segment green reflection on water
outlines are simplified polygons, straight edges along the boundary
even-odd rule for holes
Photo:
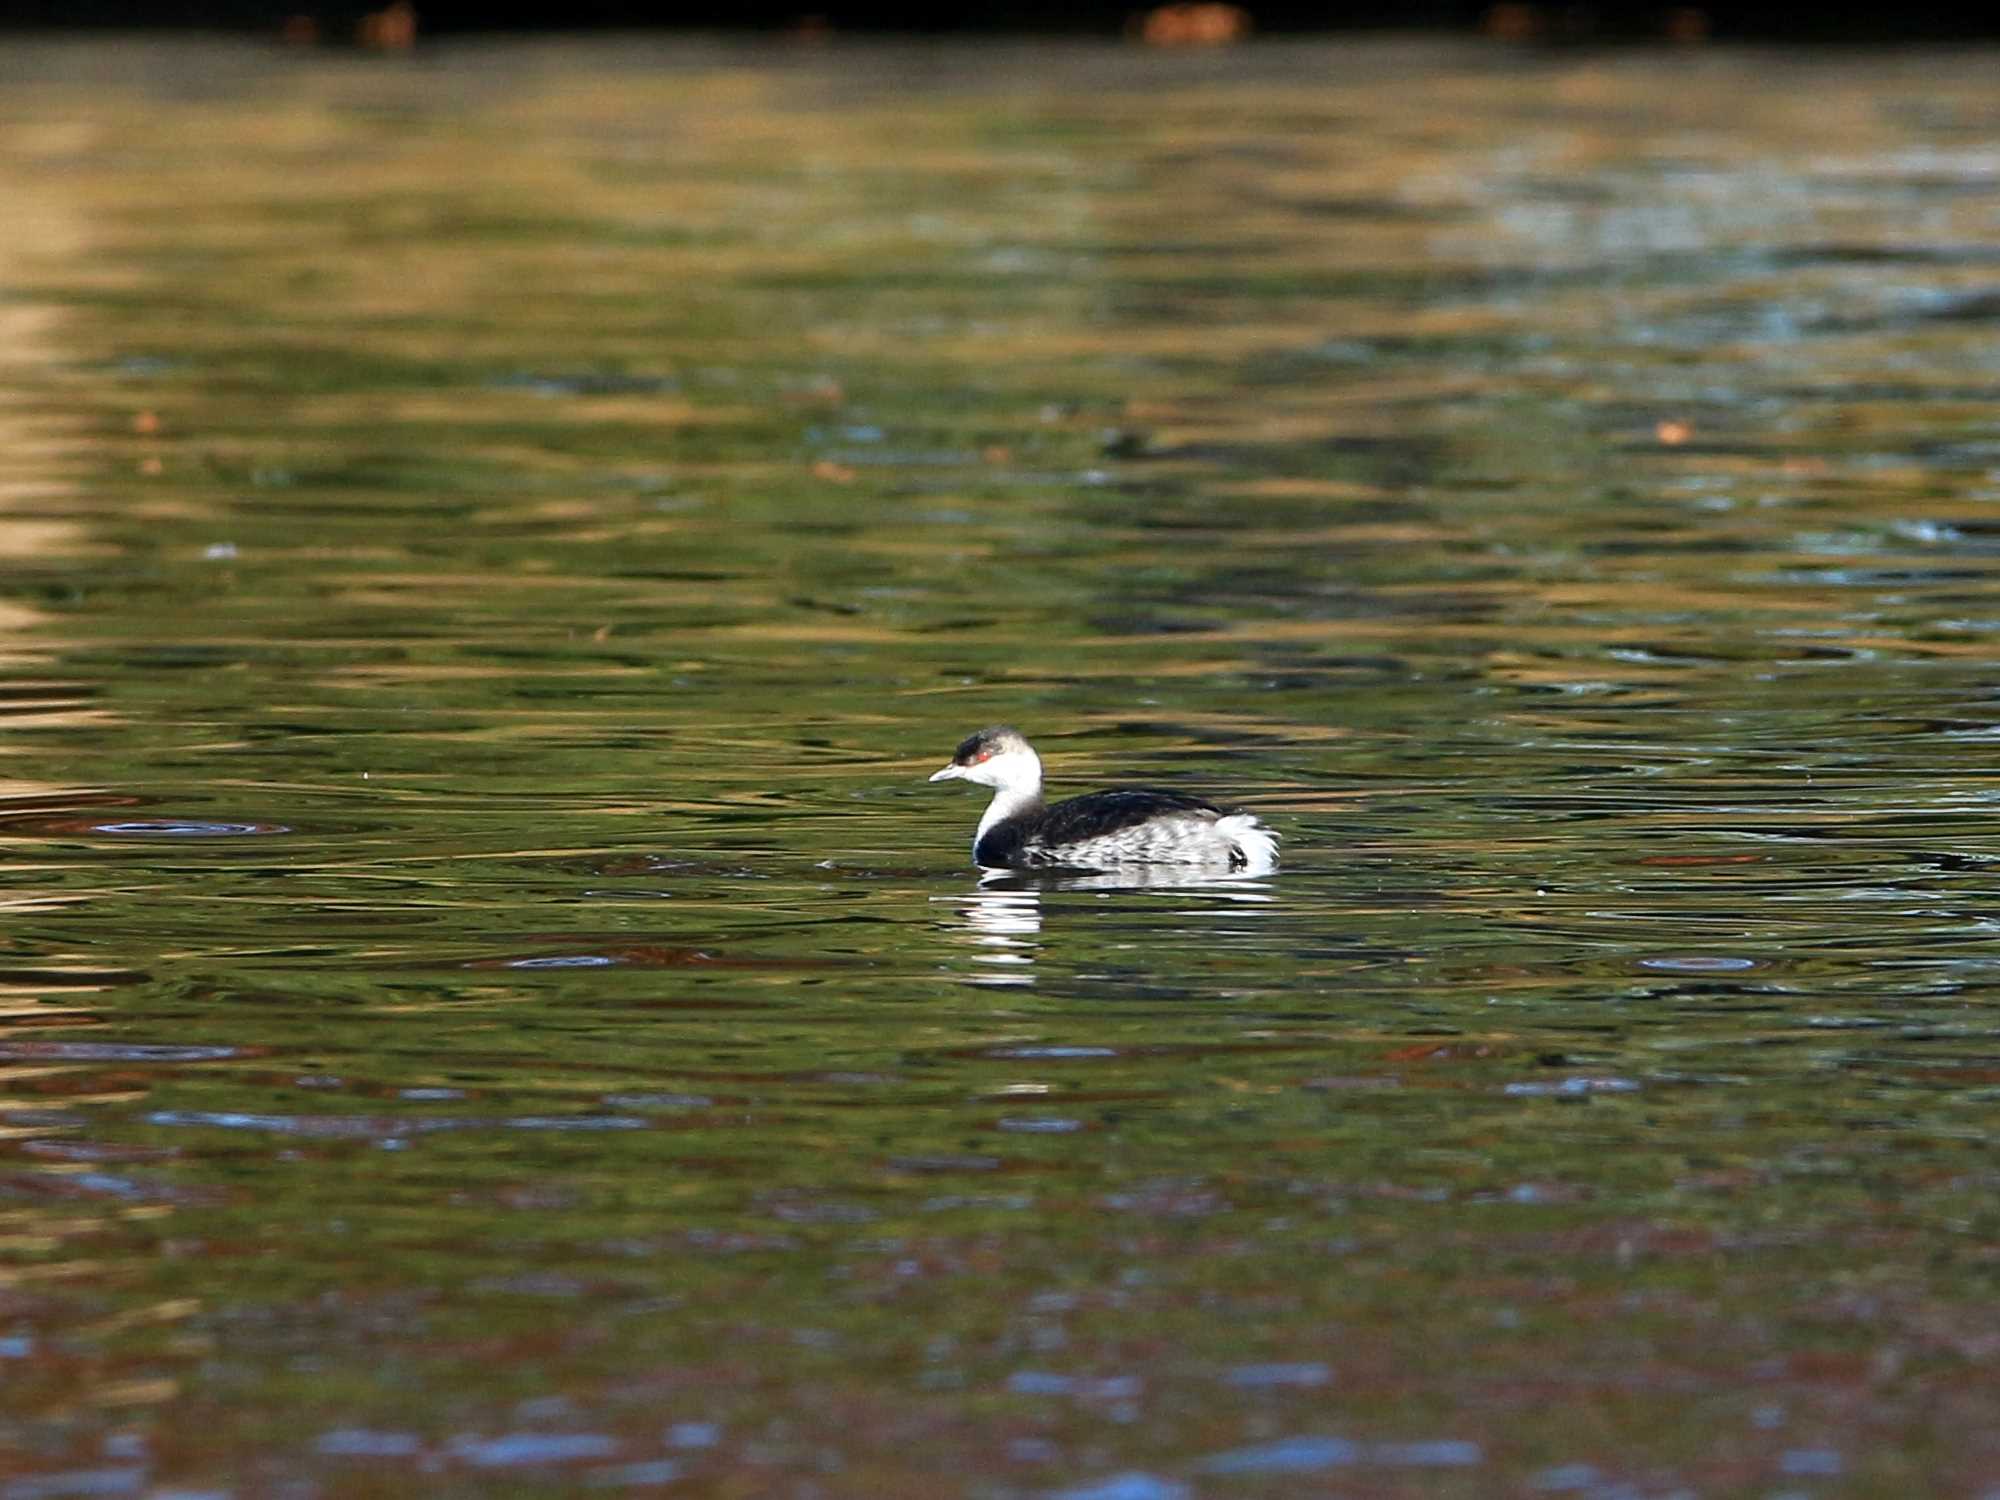
[[[1482,1496],[1570,1478],[1724,1494],[1827,1479],[1853,1494],[1955,1493],[1993,1482],[1988,861],[1995,615],[1988,95],[1973,61],[1705,57],[1541,60],[1388,45],[1165,60],[1119,51],[478,49],[400,67],[203,48],[24,49],[0,130],[12,235],[0,463],[9,892],[0,1306],[13,1468],[245,1493],[568,1493],[587,1483],[734,1494],[1034,1494],[1128,1469],[1196,1487]],[[1246,799],[1287,832],[1281,876],[1223,888],[977,885],[965,863],[976,802],[920,780],[968,728],[1002,717],[1031,728],[1063,785],[1140,778]]]

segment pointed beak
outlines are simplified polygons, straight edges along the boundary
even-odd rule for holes
[[[931,775],[928,780],[932,782],[963,778],[966,769],[956,764],[949,764]]]

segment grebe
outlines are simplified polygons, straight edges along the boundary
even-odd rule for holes
[[[1263,874],[1276,868],[1278,835],[1260,824],[1251,813],[1222,808],[1200,799],[1164,790],[1122,789],[1091,793],[1046,806],[1041,798],[1042,768],[1038,755],[1018,730],[997,725],[972,734],[959,745],[951,763],[930,776],[931,782],[960,778],[993,788],[995,793],[978,826],[973,847],[974,862],[981,867],[1100,869],[1129,865],[1163,864],[1207,867],[1236,873]]]

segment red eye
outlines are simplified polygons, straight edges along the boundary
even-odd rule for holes
[[[994,751],[987,749],[979,752],[974,758],[973,763],[975,764],[982,763],[992,758]]]

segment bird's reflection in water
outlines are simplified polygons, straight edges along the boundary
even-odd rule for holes
[[[1114,871],[987,871],[975,889],[957,896],[931,898],[957,906],[966,930],[958,938],[978,950],[972,960],[983,968],[967,976],[970,983],[991,986],[1023,986],[1035,983],[1034,967],[1044,918],[1043,893],[1173,889],[1196,890],[1227,904],[1230,917],[1249,914],[1243,909],[1276,902],[1270,877],[1235,874],[1199,867],[1152,865]],[[1182,918],[1216,914],[1215,908],[1206,905],[1174,913]]]
[[[933,898],[957,903],[968,932],[961,938],[977,948],[972,960],[982,968],[967,976],[971,983],[992,986],[1020,986],[1034,983],[1033,965],[1042,924],[1041,891],[1037,888],[988,889],[983,886],[962,896]]]

